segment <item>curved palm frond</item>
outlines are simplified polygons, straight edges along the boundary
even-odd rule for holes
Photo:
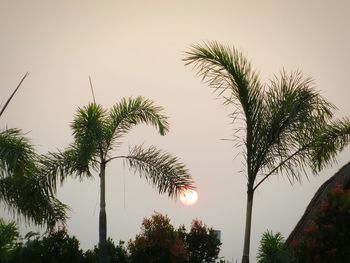
[[[78,148],[72,145],[65,150],[65,151],[53,153],[52,152],[45,155],[41,156],[39,161],[40,163],[39,169],[41,175],[47,178],[47,183],[52,186],[55,191],[56,189],[56,183],[58,180],[62,184],[66,179],[69,176],[77,177],[81,179],[85,176],[86,177],[91,177],[90,166],[96,169],[98,163],[95,159],[89,158],[91,157],[88,153],[84,153],[82,148]]]
[[[314,137],[316,138],[312,142],[309,148],[310,162],[310,166],[315,173],[322,170],[324,168],[335,161],[336,155],[341,151],[349,144],[350,138],[350,118],[344,118],[342,119],[333,121],[324,125],[321,130],[320,128]]]
[[[189,56],[183,60],[189,65],[193,64],[199,75],[208,83],[209,87],[214,88],[218,93],[224,97],[225,103],[235,107],[232,116],[234,120],[241,115],[245,120],[245,125],[246,137],[242,140],[246,146],[246,154],[247,164],[252,170],[256,170],[255,166],[256,160],[252,153],[257,152],[260,145],[258,139],[262,129],[262,121],[264,118],[264,101],[263,86],[260,84],[258,74],[253,71],[250,64],[243,55],[234,48],[224,46],[216,42],[209,42],[202,46],[198,45],[192,46],[192,49],[186,53]],[[255,174],[249,172],[248,176],[252,182],[255,178]]]
[[[233,47],[224,46],[214,41],[203,44],[203,46],[197,45],[192,46],[189,52],[185,52],[188,56],[184,60],[187,66],[193,64],[199,76],[206,80],[209,86],[219,92],[219,95],[224,95],[224,93],[228,91],[229,95],[224,96],[229,103],[237,99],[241,104],[233,104],[237,106],[236,110],[244,114],[246,118],[252,118],[258,113],[261,106],[262,94],[263,88],[259,81],[258,74],[253,71],[250,64],[244,56]]]
[[[35,167],[35,160],[36,156],[33,147],[29,142],[27,138],[25,138],[19,129],[6,129],[0,133],[0,178],[5,176],[9,174],[16,175],[25,175],[31,170]]]
[[[128,165],[135,173],[139,173],[141,177],[145,177],[147,181],[153,184],[158,190],[160,194],[167,193],[169,197],[175,198],[186,189],[194,189],[193,182],[184,164],[180,163],[177,157],[172,157],[169,153],[163,152],[152,146],[146,149],[142,148],[142,146],[136,146],[131,149],[128,156],[124,156]]]
[[[144,98],[140,96],[136,98],[124,98],[118,103],[114,105],[110,111],[109,117],[111,145],[113,144],[113,141],[124,136],[128,132],[135,126],[141,123],[148,124],[153,126],[158,129],[158,130],[161,135],[165,135],[169,129],[169,125],[167,121],[167,117],[161,113],[165,110],[162,107],[154,105],[153,101]]]
[[[37,225],[43,226],[46,225],[48,229],[52,229],[57,224],[66,224],[68,206],[62,203],[52,195],[46,193],[38,182],[38,178],[18,177],[13,177],[9,176],[0,180],[0,201],[3,202],[10,212],[11,212],[16,216],[22,215],[28,223],[32,222]]]

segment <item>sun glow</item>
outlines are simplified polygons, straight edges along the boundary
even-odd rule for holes
[[[184,192],[180,194],[180,200],[184,205],[188,205],[188,206],[192,205],[196,203],[198,199],[198,193],[194,190],[190,189],[186,189],[188,190],[182,191]]]

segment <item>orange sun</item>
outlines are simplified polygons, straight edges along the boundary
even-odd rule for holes
[[[198,194],[195,190],[189,189],[185,190],[180,194],[180,200],[184,205],[188,205],[188,206],[192,205],[196,203],[198,199]]]

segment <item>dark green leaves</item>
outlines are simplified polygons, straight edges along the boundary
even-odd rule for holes
[[[178,158],[171,156],[169,153],[163,152],[154,147],[152,147],[145,149],[140,146],[136,146],[130,150],[129,156],[124,157],[128,160],[126,162],[130,167],[130,168],[144,177],[150,182],[158,188],[160,194],[167,193],[171,197],[176,198],[184,189],[193,188],[193,182],[185,165],[179,162]]]
[[[0,133],[0,178],[4,176],[9,173],[19,175],[23,175],[28,173],[34,168],[35,164],[35,155],[34,150],[32,146],[29,142],[23,135],[19,129],[6,129]]]
[[[22,215],[27,219],[39,225],[47,225],[50,229],[57,223],[64,223],[66,219],[66,214],[65,210],[67,207],[56,199],[53,195],[54,186],[49,183],[48,178],[39,172],[39,165],[38,161],[39,157],[35,153],[33,147],[18,129],[8,129],[0,133],[0,201],[4,203],[11,212]]]
[[[257,258],[258,263],[288,263],[292,262],[291,257],[291,256],[285,243],[285,241],[281,233],[277,232],[276,234],[273,234],[272,231],[267,230],[267,231],[263,233],[260,243],[258,251]]]
[[[152,101],[145,99],[141,97],[134,98],[123,99],[118,104],[114,105],[110,112],[109,118],[111,129],[113,130],[115,138],[119,138],[126,134],[130,129],[138,124],[142,123],[147,124],[153,126],[158,129],[158,130],[161,135],[165,135],[169,129],[169,125],[167,121],[167,117],[162,114],[163,108],[155,105]]]

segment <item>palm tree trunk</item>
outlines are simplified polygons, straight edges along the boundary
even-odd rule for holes
[[[251,230],[252,210],[253,205],[253,201],[254,191],[248,187],[247,195],[247,199],[246,218],[245,229],[244,244],[242,260],[242,263],[249,263],[250,242]]]
[[[99,225],[99,262],[102,263],[106,263],[107,261],[106,241],[107,227],[106,211],[105,209],[106,205],[105,198],[105,164],[101,162],[100,169],[100,204]]]

